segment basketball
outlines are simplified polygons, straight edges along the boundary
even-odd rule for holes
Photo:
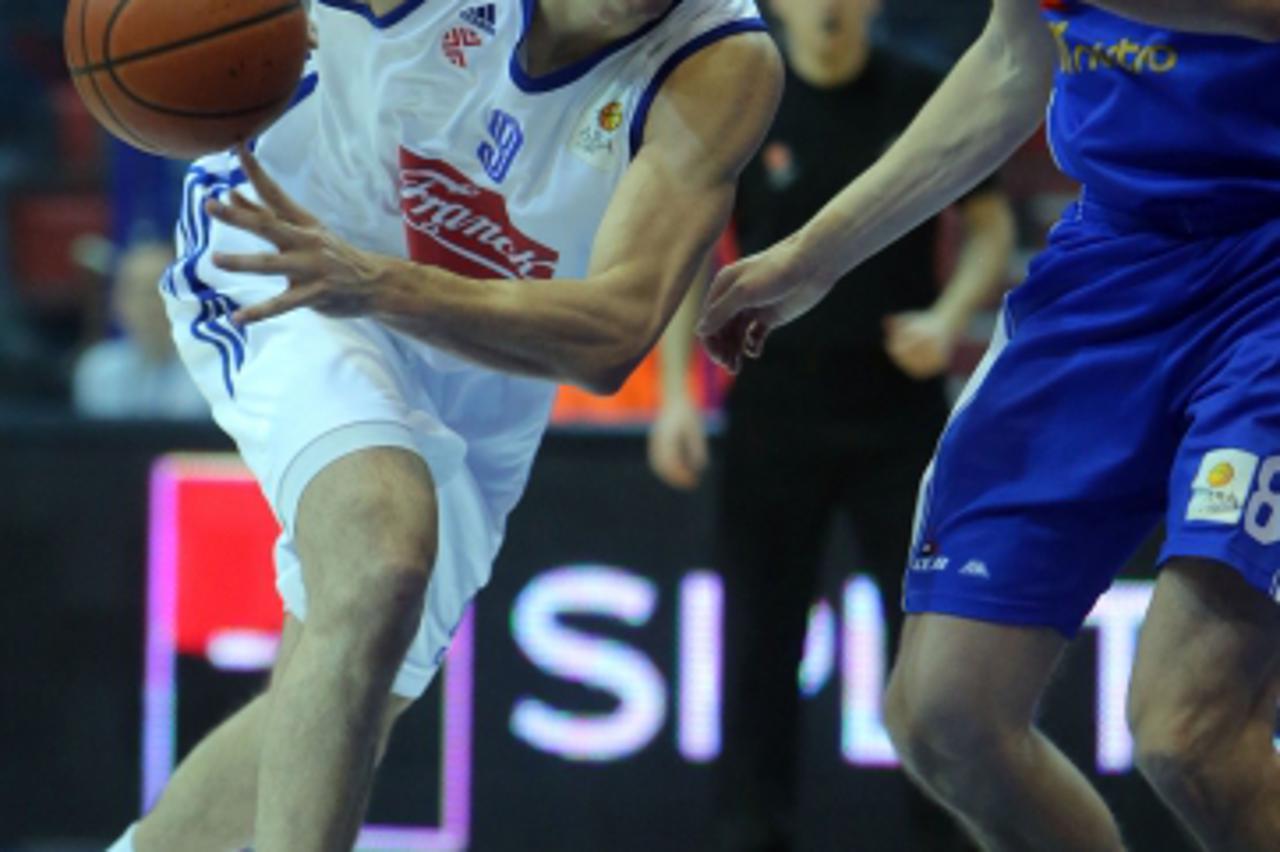
[[[176,158],[189,159],[250,139],[285,111],[299,82],[309,48],[307,15],[301,0],[70,0],[64,25],[64,52],[76,89],[93,116],[116,137],[139,149]]]

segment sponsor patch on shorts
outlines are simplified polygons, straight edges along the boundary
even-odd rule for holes
[[[1239,449],[1218,449],[1205,454],[1191,489],[1191,496],[1186,515],[1187,521],[1204,521],[1232,525],[1240,523],[1244,508],[1259,462],[1257,455]]]

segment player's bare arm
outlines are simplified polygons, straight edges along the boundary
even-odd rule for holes
[[[818,303],[841,276],[959,198],[1000,165],[1040,125],[1050,92],[1057,53],[1051,36],[1032,0],[996,0],[987,27],[900,139],[881,160],[834,199],[801,231],[769,250],[724,270],[714,283],[700,329],[712,357],[734,370],[744,354],[758,353],[768,330],[797,318]]]
[[[236,320],[250,324],[305,306],[335,316],[371,315],[410,335],[492,368],[574,383],[598,392],[613,392],[655,342],[677,308],[730,215],[737,178],[762,141],[776,110],[783,79],[781,60],[771,40],[761,33],[732,37],[692,57],[671,76],[653,105],[642,146],[611,202],[595,241],[589,275],[581,280],[480,280],[359,250],[337,238],[282,193],[246,151],[243,162],[263,204],[234,196],[231,204],[210,204],[210,213],[229,224],[255,233],[277,246],[279,254],[215,257],[215,262],[228,270],[288,277],[291,287],[277,298],[237,313]]]
[[[1174,29],[1211,34],[1234,35],[1271,42],[1280,40],[1280,0],[1177,0],[1091,0],[1092,5],[1150,24]]]

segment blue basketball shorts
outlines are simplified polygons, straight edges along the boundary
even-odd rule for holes
[[[1162,518],[1168,530],[1159,563],[1178,557],[1201,557],[1227,564],[1267,596],[1280,602],[1280,220],[1243,233],[1188,237],[1144,231],[1106,211],[1075,204],[1051,235],[1049,248],[1033,262],[1027,280],[1008,295],[992,347],[957,404],[922,485],[904,594],[907,613],[939,613],[1004,624],[1050,627],[1074,636],[1096,601]]]

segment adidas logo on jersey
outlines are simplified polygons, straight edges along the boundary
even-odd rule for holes
[[[461,20],[492,36],[496,31],[496,4],[491,3],[478,6],[470,7],[461,12]]]

